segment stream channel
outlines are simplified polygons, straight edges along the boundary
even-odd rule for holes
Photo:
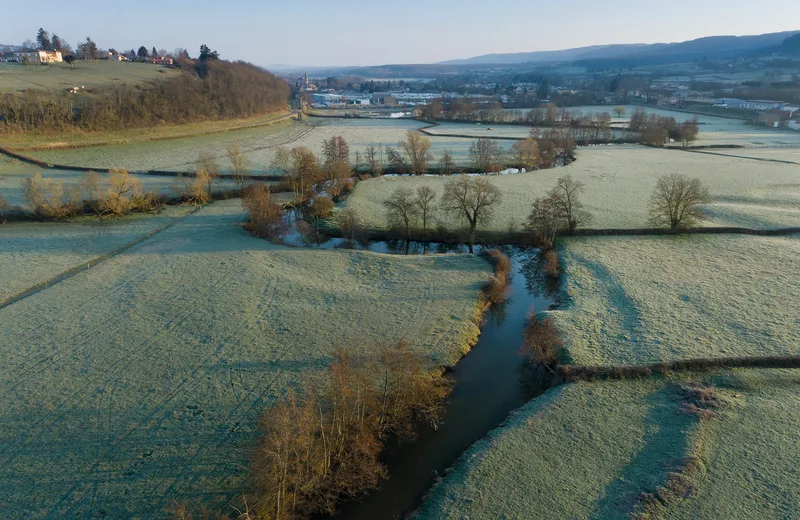
[[[446,404],[445,414],[436,429],[426,424],[419,427],[413,440],[390,439],[381,458],[390,477],[376,490],[359,500],[345,503],[333,518],[344,520],[388,520],[404,518],[420,506],[425,494],[471,445],[502,424],[510,413],[551,387],[548,377],[533,373],[519,353],[528,314],[533,307],[537,312],[553,306],[555,287],[541,276],[538,250],[504,246],[500,248],[514,263],[507,300],[490,308],[485,317],[478,343],[449,373],[454,385]],[[424,244],[417,242],[390,241],[370,243],[360,248],[376,252],[394,254],[413,254],[466,252],[466,247],[443,244]],[[320,246],[324,248],[342,247],[342,239],[332,239]],[[317,520],[331,517],[319,514]]]

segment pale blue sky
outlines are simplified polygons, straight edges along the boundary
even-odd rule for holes
[[[39,26],[58,34],[75,46],[77,41],[90,36],[103,48],[129,49],[140,45],[170,49],[186,46],[194,56],[202,42],[219,51],[224,58],[246,60],[261,65],[280,64],[303,65],[372,65],[392,63],[430,63],[485,54],[559,49],[609,43],[645,43],[686,40],[709,35],[764,33],[800,29],[800,0],[671,0],[667,1],[643,0],[404,0],[389,2],[353,0],[255,1],[208,1],[155,2],[148,0],[120,2],[38,0],[33,10],[30,3],[17,1],[5,6],[0,14],[0,44],[18,44],[28,38],[33,39]]]

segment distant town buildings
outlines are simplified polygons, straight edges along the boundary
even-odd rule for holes
[[[22,62],[27,61],[32,64],[42,64],[63,62],[61,52],[57,51],[35,50],[37,51],[22,51],[14,52],[14,56],[17,61]]]

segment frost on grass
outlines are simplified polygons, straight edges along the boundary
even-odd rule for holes
[[[757,518],[793,518],[798,512],[797,492],[800,487],[800,453],[797,449],[797,433],[800,429],[800,375],[797,370],[736,370],[723,372],[711,379],[711,383],[734,397],[728,401],[733,404],[720,409],[709,423],[709,436],[713,436],[706,472],[695,484],[697,491],[690,499],[674,502],[665,517],[671,520],[714,519],[747,520]]]
[[[767,228],[800,226],[800,179],[796,165],[765,162],[731,157],[629,146],[583,148],[578,150],[577,161],[566,167],[490,178],[503,192],[503,204],[497,208],[496,217],[484,228],[489,231],[506,232],[510,227],[521,228],[534,199],[545,195],[555,184],[558,178],[568,173],[586,186],[584,205],[594,215],[593,228],[648,228],[648,203],[659,176],[675,173],[698,178],[708,187],[714,202],[706,207],[709,219],[700,224],[707,227],[728,226]],[[375,228],[387,227],[383,202],[396,188],[405,187],[413,190],[422,185],[430,186],[440,194],[447,179],[439,177],[375,178],[358,184],[346,203],[355,209]],[[441,224],[453,229],[457,224],[439,214]]]
[[[660,381],[612,381],[601,383],[578,383],[562,386],[529,403],[510,418],[507,424],[476,443],[465,453],[439,486],[434,489],[417,515],[416,520],[504,518],[568,519],[601,518],[628,518],[640,493],[661,485],[690,447],[697,421],[695,417],[677,413],[680,397],[677,386]]]
[[[0,156],[0,195],[12,206],[24,206],[23,187],[25,180],[30,178],[37,173],[41,173],[43,177],[63,183],[65,187],[78,187],[87,172],[72,170],[56,170],[44,169],[28,163],[18,162],[12,162],[4,156]],[[177,196],[187,189],[184,179],[170,176],[138,175],[132,176],[142,183],[143,192],[151,192],[169,197]],[[236,185],[232,180],[224,179],[217,179],[214,184],[214,190],[235,189]],[[104,187],[109,175],[108,174],[98,174],[102,180]]]
[[[571,362],[582,365],[632,364],[695,358],[800,354],[800,328],[796,319],[800,312],[800,270],[797,259],[800,254],[800,235],[785,237],[764,237],[733,235],[693,235],[680,237],[601,237],[565,239],[563,253],[566,278],[566,303],[552,315],[563,334]]]
[[[668,501],[662,517],[671,520],[747,520],[755,518],[791,518],[796,514],[800,458],[795,442],[800,423],[800,374],[795,370],[767,370],[737,369],[697,376],[683,375],[659,379],[571,383],[554,389],[520,409],[506,424],[472,446],[432,492],[416,515],[417,520],[504,518],[569,519],[601,518],[627,519],[644,493],[652,495],[683,467],[688,456],[699,456],[699,470],[688,474],[687,494]],[[696,416],[684,412],[681,387],[695,383],[712,388],[725,401],[701,427]]]
[[[166,207],[157,215],[134,215],[101,221],[93,217],[83,217],[74,219],[69,222],[50,222],[46,223],[30,222],[6,223],[0,227],[0,304],[12,297],[74,268],[96,259],[145,236],[187,213],[191,209],[184,207]]]
[[[452,363],[478,331],[472,320],[480,288],[491,276],[486,261],[467,255],[412,257],[380,255],[368,252],[291,249],[272,245],[243,231],[241,201],[214,203],[133,248],[0,311],[0,381],[5,395],[0,415],[0,497],[5,518],[44,517],[154,518],[177,499],[196,499],[212,505],[241,490],[259,413],[279,396],[322,371],[338,343],[364,352],[377,342],[406,340],[436,363]]]

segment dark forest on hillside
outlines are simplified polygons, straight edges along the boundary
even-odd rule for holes
[[[7,131],[67,131],[76,129],[89,131],[110,130],[209,120],[251,117],[286,109],[290,93],[288,85],[278,77],[249,63],[218,60],[196,61],[185,59],[178,62],[183,74],[148,84],[131,86],[123,85],[89,96],[77,96],[68,92],[27,91],[21,94],[6,94],[0,98],[0,129]]]

